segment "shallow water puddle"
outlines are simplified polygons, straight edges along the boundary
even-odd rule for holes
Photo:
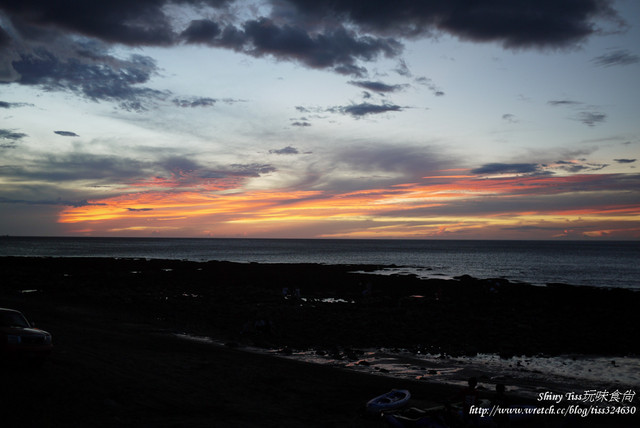
[[[463,385],[470,376],[477,376],[483,388],[493,390],[493,385],[500,383],[506,384],[510,391],[521,393],[531,397],[545,391],[582,393],[587,390],[630,390],[640,391],[640,357],[611,357],[572,355],[552,357],[515,357],[504,359],[492,354],[479,354],[473,357],[461,357],[439,356],[428,354],[417,354],[404,350],[375,349],[341,352],[326,352],[290,350],[265,349],[241,345],[238,349],[286,358],[401,379],[423,380],[429,382]],[[224,342],[210,338],[179,334],[181,338],[225,346]]]

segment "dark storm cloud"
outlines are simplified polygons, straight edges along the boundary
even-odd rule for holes
[[[623,164],[629,163],[633,163],[636,162],[636,159],[614,159],[615,162]]]
[[[202,19],[198,20],[192,20],[188,28],[181,33],[181,38],[188,43],[215,44],[215,39],[220,35],[222,31],[220,27],[216,22],[206,19]]]
[[[306,28],[313,24],[319,25],[337,19],[373,33],[406,36],[430,35],[443,32],[471,41],[496,41],[511,47],[548,47],[563,46],[581,40],[598,31],[595,21],[603,17],[622,25],[609,0],[537,0],[533,8],[528,0],[492,0],[477,2],[462,0],[433,1],[427,0],[370,0],[365,2],[358,0],[271,0],[273,17]],[[179,38],[172,28],[171,21],[164,7],[169,4],[190,4],[197,7],[204,5],[218,8],[234,1],[196,0],[180,0],[173,2],[166,0],[100,0],[80,2],[75,0],[25,0],[21,1],[5,1],[0,7],[23,26],[54,27],[111,42],[133,45],[166,45],[174,43]],[[182,38],[194,42],[202,42],[222,34],[227,42],[234,38],[234,28],[221,29],[215,22],[198,19],[182,32]]]
[[[172,100],[173,104],[180,107],[192,107],[190,108],[199,107],[209,107],[214,105],[219,100],[215,99],[206,97],[202,97],[200,98],[184,99],[180,99],[176,98]]]
[[[0,48],[2,48],[11,44],[12,39],[10,35],[1,27],[0,28]]]
[[[109,0],[87,1],[65,0],[22,0],[20,1],[3,1],[0,7],[12,17],[13,24],[21,30],[22,35],[28,38],[35,38],[40,30],[52,26],[64,30],[100,39],[104,41],[132,45],[170,45],[175,37],[168,18],[162,8],[168,1],[146,0]]]
[[[636,206],[637,193],[631,189],[613,194],[603,195],[600,191],[601,183],[596,183],[592,186],[585,183],[577,186],[573,184],[569,185],[553,186],[546,192],[541,189],[520,193],[516,192],[508,198],[495,198],[475,199],[471,201],[455,201],[445,206],[434,207],[405,212],[406,216],[423,214],[440,215],[482,215],[527,212],[555,212],[569,210],[587,210],[596,208],[601,212],[606,211],[605,207],[611,207],[615,210],[624,207],[632,208]],[[611,177],[611,181],[615,182],[615,177]]]
[[[607,115],[601,112],[593,111],[583,111],[578,114],[575,119],[591,127],[595,126],[597,124],[602,123],[606,121]]]
[[[27,103],[14,103],[10,102],[0,101],[0,108],[7,108],[5,109],[14,108],[29,106],[33,106],[33,104]]]
[[[522,163],[516,164],[494,163],[490,163],[482,166],[478,168],[471,170],[472,173],[477,174],[514,174],[512,173],[521,174],[530,174],[539,172],[539,165],[537,164]]]
[[[438,86],[434,84],[432,80],[426,77],[419,77],[415,78],[416,83],[427,87],[434,95],[439,96],[444,96],[445,94]]]
[[[400,75],[406,77],[411,77],[412,75],[411,71],[406,63],[403,59],[398,60],[398,65],[394,71]]]
[[[14,142],[20,140],[25,137],[27,136],[27,134],[11,131],[13,130],[4,129],[0,129],[0,140],[9,140]]]
[[[181,98],[173,98],[172,103],[176,106],[186,108],[211,107],[215,105],[216,103],[221,102],[228,104],[232,104],[241,102],[245,102],[247,101],[242,99],[226,98],[221,98],[221,99],[206,97],[183,97]]]
[[[186,157],[182,156],[174,156],[163,159],[156,164],[163,169],[174,174],[187,173],[200,169],[201,167],[198,163]]]
[[[443,215],[483,215],[528,212],[549,212],[569,210],[591,209],[596,208],[602,211],[604,207],[611,207],[617,209],[624,207],[633,208],[637,206],[638,190],[640,186],[640,175],[618,174],[604,174],[599,176],[591,175],[587,180],[577,181],[556,181],[553,185],[545,186],[513,186],[512,190],[504,197],[488,198],[478,198],[453,200],[444,205],[380,213],[381,216],[409,216],[423,217]]]
[[[365,89],[380,93],[395,92],[405,89],[409,85],[403,84],[398,84],[392,85],[386,84],[382,82],[368,81],[349,81],[348,83],[355,86]]]
[[[44,155],[36,156],[27,163],[17,164],[6,164],[0,167],[0,175],[5,183],[12,183],[1,190],[6,203],[21,204],[54,205],[73,206],[77,207],[87,205],[86,199],[93,199],[90,191],[86,190],[86,185],[90,183],[93,187],[140,180],[149,172],[150,164],[124,157],[85,154],[80,153],[61,155]],[[81,182],[85,190],[69,190],[69,183]],[[105,193],[101,190],[100,197],[104,197]],[[60,199],[59,195],[67,195]]]
[[[443,32],[473,42],[497,42],[512,48],[551,48],[567,46],[580,41],[600,31],[595,22],[605,18],[621,28],[625,25],[612,8],[610,0],[538,0],[533,8],[526,0],[490,0],[479,2],[463,0],[372,0],[364,2],[359,0],[264,0],[272,6],[270,14],[242,21],[232,8],[226,8],[235,0],[100,0],[88,1],[66,0],[0,1],[0,13],[4,17],[0,31],[1,81],[15,81],[25,85],[36,85],[48,90],[62,90],[74,92],[95,101],[112,101],[128,111],[144,111],[156,102],[168,99],[171,93],[143,87],[157,71],[156,63],[149,57],[135,55],[123,60],[107,54],[114,43],[132,46],[169,46],[181,43],[198,44],[232,50],[256,57],[271,57],[362,79],[368,75],[368,71],[361,63],[375,60],[383,56],[398,59],[397,73],[409,77],[411,72],[400,56],[403,50],[402,38],[437,36]],[[400,111],[401,107],[389,104],[379,105],[365,103],[341,108],[343,113],[358,117],[391,111]],[[625,64],[638,61],[637,56],[620,50],[595,59],[598,65]],[[201,14],[183,27],[168,13],[179,6],[189,6],[189,13]],[[380,94],[400,90],[399,85],[386,85],[380,82],[361,81],[355,84]],[[172,102],[181,107],[212,106],[216,101],[212,98],[188,99],[177,98]],[[605,116],[596,112],[585,112],[576,119],[590,126],[604,121]],[[417,78],[416,82],[425,85],[438,97],[445,93],[427,78]]]
[[[394,39],[365,36],[359,36],[341,26],[319,32],[312,32],[296,23],[280,24],[268,18],[263,17],[258,19],[245,21],[240,28],[229,25],[222,29],[218,23],[210,20],[194,20],[181,35],[181,39],[187,43],[195,43],[231,49],[258,57],[269,55],[282,60],[295,60],[313,68],[332,69],[341,74],[360,76],[365,74],[366,70],[356,65],[357,60],[371,61],[382,54],[395,57],[401,50],[401,44]]]
[[[242,32],[237,34],[229,47],[258,57],[268,55],[281,59],[293,59],[313,68],[331,68],[343,74],[361,75],[362,70],[354,64],[356,60],[372,61],[382,54],[388,56],[395,56],[401,52],[401,44],[392,38],[381,38],[366,36],[358,36],[353,32],[341,27],[314,34],[301,27],[293,25],[279,25],[267,18],[248,21],[244,23]],[[241,45],[237,44],[239,40],[243,41]]]
[[[582,103],[577,101],[569,100],[551,100],[546,103],[553,106],[566,106],[581,105]]]
[[[311,123],[310,123],[306,121],[296,121],[291,123],[292,126],[301,127],[308,127],[312,126]]]
[[[358,104],[352,104],[347,106],[321,107],[313,107],[295,106],[296,110],[302,113],[317,113],[315,114],[328,113],[350,115],[356,118],[361,118],[368,115],[385,113],[390,112],[398,112],[403,111],[404,107],[389,103],[375,104],[366,102]],[[314,117],[322,118],[322,116],[316,116]]]
[[[356,117],[361,117],[373,114],[379,114],[389,112],[396,112],[401,111],[404,109],[398,105],[390,104],[382,104],[378,105],[369,103],[363,103],[359,104],[355,104],[347,106],[334,107],[327,110],[328,112],[347,114]]]
[[[111,64],[104,63],[84,62],[76,58],[71,58],[64,60],[45,50],[41,50],[35,54],[23,56],[20,60],[13,63],[15,69],[21,76],[20,83],[27,85],[38,85],[48,90],[67,90],[81,94],[94,101],[103,100],[109,100],[118,102],[122,108],[129,110],[144,110],[143,99],[164,99],[167,93],[138,86],[147,82],[157,69],[155,61],[149,57],[138,55],[132,55],[128,60],[118,60],[110,58]]]
[[[502,115],[502,119],[510,123],[517,123],[518,121],[518,120],[515,115],[508,113]]]
[[[255,177],[275,171],[275,168],[267,164],[236,164],[225,166],[213,166],[203,165],[187,157],[181,156],[175,156],[153,161],[140,161],[129,157],[108,155],[97,155],[85,153],[74,153],[62,155],[47,155],[41,156],[24,165],[8,165],[0,166],[0,176],[14,183],[29,183],[33,182],[58,183],[78,181],[86,182],[90,181],[95,185],[102,184],[136,182],[147,180],[151,177],[170,179],[174,184],[181,186],[199,185],[203,182],[231,177]],[[47,192],[51,193],[56,191],[54,187]]]
[[[210,166],[201,164],[187,157],[181,156],[172,156],[153,163],[149,165],[149,171],[154,170],[159,170],[160,174],[169,173],[172,179],[182,185],[198,184],[205,180],[213,180],[231,177],[256,177],[276,171],[274,167],[268,164],[234,164],[226,166]]]
[[[127,208],[128,211],[133,212],[142,212],[151,211],[154,209],[152,208]]]
[[[119,180],[140,177],[148,166],[146,163],[133,159],[123,157],[87,154],[83,153],[73,153],[65,155],[49,155],[21,166],[4,166],[0,172],[0,176],[11,177],[17,181],[26,180],[41,180],[49,182],[59,182],[81,180]]]
[[[60,198],[56,199],[24,200],[26,199],[15,199],[3,197],[0,197],[0,203],[15,204],[40,205],[45,205],[68,206],[74,207],[93,206],[100,206],[106,204],[100,203],[90,203],[86,200],[80,200],[76,201],[68,200],[64,200]]]
[[[608,164],[601,164],[585,163],[585,164],[573,162],[563,161],[559,161],[555,163],[558,164],[557,169],[568,172],[572,173],[576,173],[590,171],[596,171],[601,170],[609,166]]]
[[[0,129],[0,149],[14,149],[18,147],[16,143],[22,139],[27,136],[27,134],[16,132],[12,130],[4,129]]]
[[[349,170],[357,172],[371,172],[366,180],[376,180],[378,174],[385,180],[392,176],[400,174],[408,180],[413,180],[428,174],[432,171],[439,170],[446,168],[454,164],[455,160],[448,158],[440,148],[430,146],[396,145],[378,143],[374,146],[370,145],[355,145],[339,149],[333,152],[332,164],[344,164]]]
[[[276,168],[268,164],[261,164],[253,163],[251,164],[234,164],[230,165],[232,169],[228,170],[228,175],[247,177],[258,177],[264,174],[275,172]]]
[[[63,136],[74,137],[78,137],[79,135],[74,132],[66,131],[54,131],[54,133]]]
[[[599,108],[596,106],[585,106],[582,102],[571,100],[551,100],[546,103],[553,106],[568,107],[573,107],[575,111],[577,109],[582,110],[571,118],[572,119],[581,122],[586,125],[592,127],[597,124],[605,122],[607,118],[607,114],[593,109]]]
[[[385,195],[396,194],[406,194],[406,189],[397,186],[399,182],[406,183],[419,182],[424,175],[432,175],[437,171],[448,168],[454,168],[458,160],[447,155],[445,148],[430,145],[392,144],[379,142],[370,144],[351,144],[342,146],[332,151],[326,161],[311,165],[304,175],[304,187],[322,189],[342,195],[354,191],[376,194],[382,191]],[[332,171],[339,172],[333,175]],[[361,197],[364,193],[358,193]]]
[[[609,164],[598,164],[590,163],[586,165],[589,171],[596,171],[601,170],[609,166]]]
[[[0,31],[0,47],[8,61],[0,80],[41,85],[49,89],[69,89],[95,100],[112,100],[129,110],[145,109],[144,99],[163,97],[162,93],[138,86],[148,80],[149,64],[143,67],[139,56],[120,65],[115,58],[97,51],[96,44],[119,44],[134,46],[168,46],[180,43],[203,44],[218,48],[230,49],[257,57],[270,56],[280,60],[296,61],[309,67],[362,78],[369,72],[358,62],[374,60],[382,56],[399,58],[398,74],[410,76],[409,69],[399,56],[403,50],[402,37],[428,37],[444,33],[475,42],[497,42],[509,47],[559,47],[578,42],[598,32],[596,21],[605,18],[622,28],[624,24],[606,0],[538,0],[533,8],[528,0],[493,0],[471,2],[464,0],[435,1],[419,0],[374,0],[363,2],[359,0],[266,0],[272,7],[270,15],[241,21],[232,8],[225,8],[235,0],[100,0],[88,1],[66,0],[25,0],[0,2],[0,11],[6,18]],[[190,12],[202,14],[181,29],[168,11],[179,6],[189,6]],[[598,64],[628,63],[638,58],[625,51],[617,51],[596,60]],[[445,93],[433,85],[432,90],[438,96]]]
[[[310,21],[312,16],[318,19],[329,16],[338,16],[372,32],[406,36],[430,35],[434,33],[445,32],[466,40],[479,42],[496,41],[508,47],[562,47],[579,41],[599,31],[594,22],[601,17],[612,20],[619,25],[623,25],[608,0],[537,0],[533,8],[530,1],[516,0],[492,0],[482,1],[450,0],[433,1],[425,0],[370,0],[365,2],[358,0],[289,0]]]
[[[284,155],[297,154],[300,152],[295,148],[291,146],[288,146],[281,149],[278,149],[270,150],[269,153],[274,154]]]
[[[596,65],[601,66],[607,67],[611,66],[622,65],[621,66],[634,64],[640,62],[640,56],[632,53],[627,50],[620,49],[597,57],[592,60]]]
[[[364,77],[368,74],[368,70],[364,67],[361,67],[351,64],[347,65],[338,65],[332,70],[339,74],[351,76],[360,78]]]

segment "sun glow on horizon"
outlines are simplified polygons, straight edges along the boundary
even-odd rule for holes
[[[158,189],[126,194],[117,197],[93,201],[83,206],[66,208],[60,214],[59,223],[82,226],[83,233],[181,233],[189,235],[242,234],[265,236],[276,235],[286,229],[298,230],[301,237],[339,237],[343,238],[380,237],[388,238],[484,236],[490,234],[545,234],[549,236],[564,236],[570,232],[585,237],[600,237],[624,233],[628,236],[640,237],[640,204],[584,206],[580,208],[565,208],[548,203],[551,197],[560,206],[563,195],[574,193],[577,186],[586,191],[598,191],[600,182],[607,177],[590,175],[556,176],[530,176],[490,178],[461,175],[457,176],[428,176],[419,182],[401,183],[385,188],[372,188],[343,193],[317,190],[297,191],[282,189],[259,190],[227,189],[223,191],[164,190]],[[545,204],[535,205],[537,199],[545,199]],[[529,208],[521,207],[523,201],[528,202]]]

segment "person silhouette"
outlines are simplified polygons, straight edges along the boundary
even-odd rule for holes
[[[468,385],[455,396],[455,401],[462,403],[462,427],[475,427],[479,425],[478,415],[471,413],[472,406],[477,406],[479,400],[477,388],[476,389],[478,382],[476,377],[470,377],[468,380]]]
[[[509,407],[509,401],[506,395],[506,388],[504,384],[498,383],[495,387],[496,392],[494,396],[491,401],[492,406],[503,409]],[[493,418],[496,426],[500,428],[508,426],[509,422],[509,418],[507,414],[496,412]]]

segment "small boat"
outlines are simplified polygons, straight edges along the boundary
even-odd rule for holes
[[[372,412],[380,412],[398,409],[406,405],[411,396],[410,392],[408,390],[394,389],[393,390],[369,400],[366,405],[367,411]]]

